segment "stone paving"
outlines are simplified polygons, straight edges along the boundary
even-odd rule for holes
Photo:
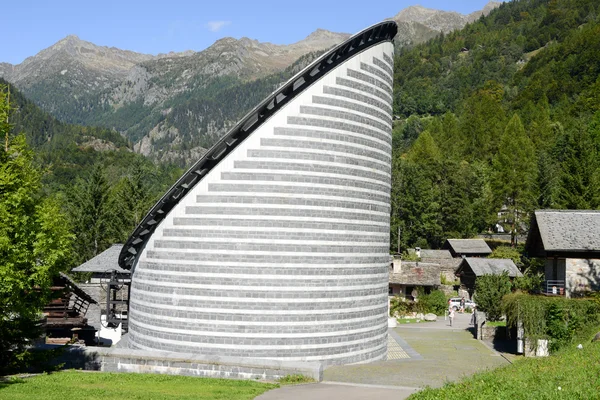
[[[442,317],[435,322],[428,322],[400,325],[389,332],[388,341],[391,345],[388,360],[366,364],[335,366],[327,368],[324,373],[324,382],[318,384],[291,386],[268,392],[258,397],[257,400],[294,399],[334,400],[339,399],[345,400],[375,398],[382,396],[390,396],[395,399],[404,399],[424,386],[439,387],[450,381],[454,381],[477,372],[509,364],[507,360],[485,344],[475,339],[470,331],[470,314],[457,314],[452,328]]]
[[[395,339],[391,334],[388,334],[387,347],[387,360],[409,359],[410,357],[408,354]]]
[[[469,329],[470,314],[458,314],[453,327],[450,327],[448,321],[441,320],[425,323],[400,325],[392,331],[391,335],[396,334],[406,342],[407,346],[403,350],[417,353],[420,357],[384,361],[367,364],[336,366],[332,366],[325,370],[324,377],[325,381],[329,381],[377,385],[419,387],[429,386],[436,387],[442,386],[445,382],[457,380],[464,376],[489,368],[494,368],[508,363],[501,355],[474,338]]]

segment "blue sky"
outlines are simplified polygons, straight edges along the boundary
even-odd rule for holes
[[[175,0],[119,0],[75,0],[19,0],[3,2],[2,8],[3,14],[0,32],[4,40],[0,40],[0,62],[19,63],[70,34],[78,35],[82,39],[101,45],[152,54],[165,53],[171,51],[202,50],[211,45],[217,39],[228,36],[239,38],[244,36],[264,42],[287,44],[299,41],[318,28],[341,32],[354,33],[372,24],[394,15],[404,8],[417,4],[431,8],[456,11],[465,14],[482,8],[489,0],[444,1],[440,0],[389,0],[371,1],[281,0],[275,1],[199,0],[195,1]]]

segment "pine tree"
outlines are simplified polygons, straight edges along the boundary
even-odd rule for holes
[[[392,183],[391,238],[391,247],[395,250],[398,240],[398,227],[401,232],[401,250],[405,250],[419,243],[421,247],[425,246],[435,248],[441,245],[442,237],[441,214],[439,198],[440,194],[439,187],[430,178],[424,168],[398,156],[394,161],[392,176]]]
[[[600,207],[600,163],[598,150],[600,146],[598,142],[600,136],[597,132],[595,122],[592,122],[588,127],[579,124],[573,128],[566,131],[564,135],[558,143],[561,153],[561,177],[560,206],[569,209],[594,209]]]
[[[67,207],[76,238],[74,243],[75,263],[79,264],[94,257],[117,241],[120,236],[121,225],[117,215],[118,210],[115,206],[113,194],[104,174],[104,170],[100,165],[96,165],[87,179],[78,179],[68,194],[68,203]]]
[[[533,144],[526,134],[519,117],[516,113],[508,123],[500,141],[498,154],[493,161],[493,170],[491,182],[492,190],[498,206],[506,206],[511,218],[511,244],[515,245],[516,234],[521,230],[521,225],[524,221],[524,215],[532,209],[534,200],[534,185],[537,173],[537,167],[535,159],[535,152]]]
[[[114,193],[115,197],[114,201],[116,208],[119,212],[112,217],[119,218],[122,223],[118,235],[120,241],[125,241],[130,234],[141,221],[154,202],[156,190],[153,190],[152,186],[158,179],[157,175],[153,169],[148,165],[140,160],[136,159],[125,176],[117,183]]]
[[[503,127],[505,123],[505,114],[501,104],[502,96],[501,88],[499,88],[493,83],[489,83],[488,88],[480,90],[476,92],[464,102],[462,113],[460,120],[460,130],[464,138],[465,154],[469,156],[471,160],[477,159],[490,160],[497,150],[498,144],[498,139],[501,135]]]

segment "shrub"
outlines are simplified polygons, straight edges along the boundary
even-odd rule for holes
[[[442,285],[459,285],[460,283],[460,281],[459,280],[455,280],[451,281],[447,279],[446,274],[442,273],[440,275],[440,280]]]
[[[476,302],[478,309],[485,312],[488,320],[493,321],[498,321],[502,316],[502,298],[511,292],[512,285],[507,273],[506,271],[502,274],[498,275],[484,275],[477,278],[476,282],[475,297],[474,301]]]
[[[401,254],[401,259],[404,261],[417,261],[415,262],[421,261],[421,258],[417,256],[418,255],[414,252],[410,252],[406,251]]]
[[[493,251],[488,258],[503,259],[511,259],[517,266],[521,264],[521,253],[515,248],[508,246],[497,246]]]
[[[438,315],[443,315],[447,307],[447,300],[445,294],[440,290],[435,290],[428,294],[424,294],[418,297],[418,301],[417,306],[418,310],[423,313],[432,313]]]
[[[506,296],[503,300],[503,309],[506,314],[508,326],[514,327],[521,321],[524,331],[524,335],[535,343],[540,338],[550,339],[550,350],[554,351],[570,343],[583,331],[596,324],[600,321],[600,304],[591,299],[569,299],[561,297],[534,296],[521,293],[517,293]]]
[[[514,289],[524,291],[522,292],[536,293],[540,293],[544,279],[544,273],[539,273],[527,272],[521,277],[516,277],[513,282]]]
[[[402,317],[406,315],[408,311],[408,303],[398,296],[394,296],[390,301],[390,316],[393,317]]]

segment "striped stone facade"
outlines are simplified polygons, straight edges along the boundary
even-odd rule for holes
[[[154,231],[135,263],[130,299],[129,346],[136,349],[298,361],[322,361],[328,364],[363,362],[386,358],[387,317],[393,64],[393,44],[387,40],[368,48],[337,66],[280,109],[212,169],[170,212]]]

